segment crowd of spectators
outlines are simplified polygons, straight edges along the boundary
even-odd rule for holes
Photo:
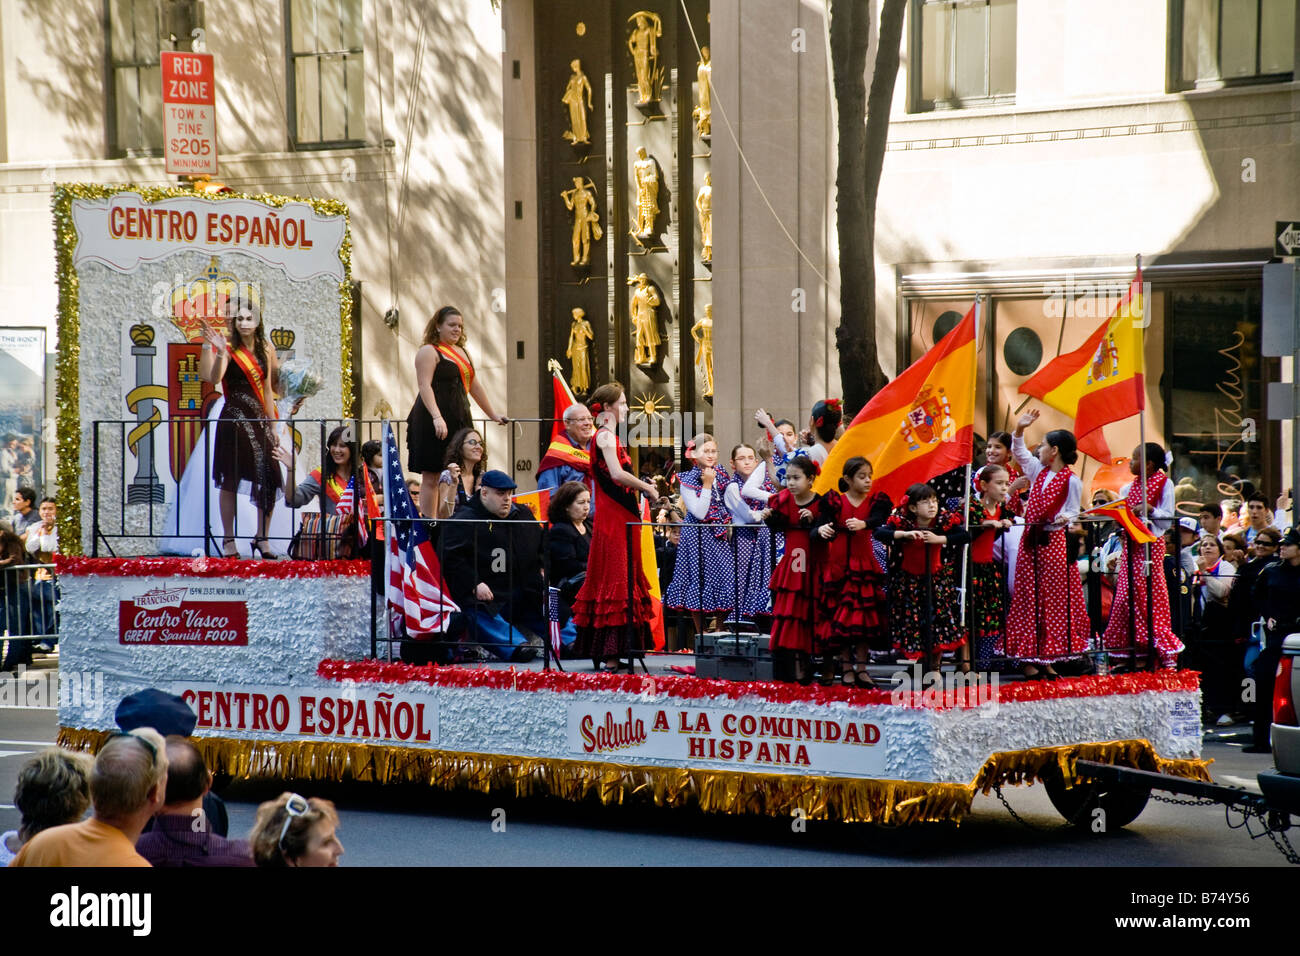
[[[37,493],[32,487],[16,487],[10,498],[11,510],[7,518],[0,518],[0,635],[9,638],[0,666],[3,672],[32,664],[34,652],[51,653],[56,643],[58,594],[55,577],[48,567],[58,551],[57,506],[53,497],[37,500]]]

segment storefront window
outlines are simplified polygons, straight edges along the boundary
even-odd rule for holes
[[[1177,493],[1180,511],[1194,515],[1200,503],[1240,497],[1239,481],[1249,482],[1252,488],[1274,494],[1267,462],[1268,429],[1263,403],[1266,362],[1259,354],[1261,291],[1258,287],[1169,293],[1170,342],[1165,380],[1168,391],[1168,425],[1174,457],[1172,475],[1182,487]]]

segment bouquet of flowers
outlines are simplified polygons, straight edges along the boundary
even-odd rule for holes
[[[290,359],[281,365],[279,371],[279,383],[282,394],[277,400],[277,408],[282,419],[290,417],[293,407],[301,400],[312,396],[319,392],[323,384],[307,363],[294,359]]]

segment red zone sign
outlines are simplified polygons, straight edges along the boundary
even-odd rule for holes
[[[125,585],[119,604],[119,644],[126,645],[248,646],[248,613],[242,585],[203,581],[187,586],[172,587],[155,579],[143,579]]]
[[[215,81],[213,55],[206,53],[163,51],[161,57],[165,168],[167,174],[216,175],[218,170],[215,105]]]

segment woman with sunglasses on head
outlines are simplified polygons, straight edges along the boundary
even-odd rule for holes
[[[249,842],[256,864],[260,867],[334,867],[344,850],[337,836],[339,817],[332,801],[316,798],[305,798],[295,793],[286,793],[259,806]]]
[[[279,442],[272,429],[277,415],[273,398],[280,379],[276,351],[267,347],[261,306],[250,298],[232,297],[227,302],[228,334],[218,331],[206,319],[200,320],[203,343],[199,367],[200,376],[207,384],[220,384],[225,401],[217,425],[211,481],[219,490],[219,506],[223,531],[222,554],[227,557],[239,557],[234,528],[238,493],[246,492],[255,504],[257,519],[251,550],[270,560],[284,557],[270,550],[266,536],[272,512],[284,482],[274,454]]]
[[[423,343],[414,358],[418,393],[407,419],[408,466],[411,471],[420,473],[422,478],[418,503],[420,514],[433,518],[439,475],[443,470],[451,437],[461,430],[473,426],[468,398],[472,397],[489,419],[504,425],[509,419],[494,412],[465,347],[464,320],[458,309],[446,305],[432,317],[425,329]]]

